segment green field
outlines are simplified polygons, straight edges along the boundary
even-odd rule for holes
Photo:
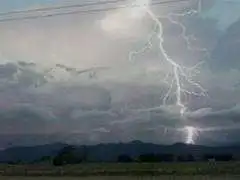
[[[197,162],[193,162],[191,163],[128,163],[93,163],[73,165],[68,165],[60,167],[56,167],[49,165],[0,165],[0,175],[3,176],[59,176],[64,176],[69,177],[80,176],[84,177],[91,176],[165,176],[163,175],[172,176],[183,176],[210,175],[214,176],[219,175],[240,175],[240,162],[220,162],[216,163],[204,162],[201,163]]]
[[[152,177],[128,177],[124,176],[126,177],[0,177],[0,180],[239,180],[239,177],[225,177],[227,176],[221,177],[222,176],[217,177],[199,176],[170,176]]]

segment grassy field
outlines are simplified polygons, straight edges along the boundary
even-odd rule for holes
[[[127,164],[115,163],[94,163],[74,165],[68,165],[60,167],[56,167],[49,165],[0,165],[0,175],[3,176],[60,176],[70,177],[79,176],[85,177],[92,176],[161,176],[191,176],[202,175],[200,176],[209,175],[215,176],[220,175],[222,176],[227,175],[240,175],[240,162],[221,162],[215,163],[201,162],[203,163],[196,162],[191,163],[131,163]]]
[[[225,177],[217,177],[199,176],[194,176],[196,177],[190,176],[174,176],[148,177],[116,177],[110,176],[112,177],[0,177],[0,180],[239,180],[239,177],[229,177],[223,176]]]

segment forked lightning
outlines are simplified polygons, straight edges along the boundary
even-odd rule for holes
[[[173,19],[173,17],[180,17],[188,15],[194,13],[198,13],[198,11],[196,10],[189,11],[185,13],[181,14],[177,14],[171,13],[164,17],[160,17],[156,16],[150,8],[149,2],[142,3],[135,3],[138,4],[142,4],[142,8],[150,18],[155,25],[154,30],[150,33],[147,44],[139,50],[130,52],[129,56],[129,60],[133,63],[133,57],[140,53],[144,53],[148,49],[149,49],[153,46],[152,40],[156,37],[159,44],[158,48],[163,57],[163,60],[167,62],[167,64],[171,67],[171,71],[168,74],[164,80],[169,85],[169,89],[163,99],[163,104],[165,105],[168,98],[172,92],[175,86],[175,90],[173,93],[175,97],[176,101],[176,106],[180,108],[179,112],[182,119],[184,119],[184,114],[188,109],[184,102],[183,97],[184,95],[188,94],[196,96],[206,96],[206,91],[200,84],[196,82],[192,79],[193,75],[198,72],[198,67],[203,63],[201,62],[192,67],[185,67],[181,65],[176,61],[170,57],[168,53],[163,44],[165,40],[164,35],[164,28],[162,23],[160,19],[167,18],[171,23],[179,25],[182,29],[182,35],[181,33],[182,38],[186,41],[188,50],[207,52],[206,49],[197,48],[193,48],[191,45],[190,38],[186,34],[186,27],[181,23]],[[182,130],[187,133],[187,137],[185,141],[186,143],[190,144],[194,143],[194,137],[196,134],[195,128],[190,126],[185,126]],[[187,90],[183,85],[185,81],[188,85],[192,86],[198,89],[198,92]],[[199,0],[198,10],[201,9],[201,0]],[[173,78],[169,81],[169,76]]]

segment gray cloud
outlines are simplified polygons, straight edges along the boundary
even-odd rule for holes
[[[191,40],[194,47],[206,47],[211,55],[208,59],[204,53],[189,51],[181,35],[181,28],[177,25],[171,24],[167,19],[163,18],[165,38],[164,46],[172,58],[182,65],[190,66],[201,60],[205,60],[205,64],[200,68],[200,73],[192,79],[200,82],[207,91],[207,96],[203,97],[193,96],[184,96],[184,102],[188,108],[184,118],[179,115],[179,109],[174,104],[176,100],[173,92],[164,106],[163,99],[168,90],[168,85],[163,81],[170,68],[162,60],[162,56],[158,56],[157,41],[153,41],[153,49],[133,57],[133,63],[127,59],[130,51],[145,44],[152,25],[148,18],[134,24],[131,19],[127,21],[123,11],[114,11],[107,14],[83,16],[69,16],[53,19],[16,22],[0,24],[0,50],[1,54],[0,77],[0,109],[0,130],[2,134],[18,134],[22,136],[29,134],[34,134],[48,139],[37,141],[40,143],[58,141],[77,143],[91,143],[115,141],[126,141],[137,139],[161,143],[170,143],[184,140],[186,135],[182,128],[188,126],[205,129],[205,133],[201,133],[196,142],[204,143],[216,141],[224,134],[224,142],[238,140],[233,138],[237,133],[239,114],[239,83],[238,50],[239,22],[235,21],[224,33],[217,28],[218,20],[195,15],[177,19],[187,27],[187,35],[193,35],[200,40]],[[114,17],[125,25],[115,37],[110,26]],[[97,67],[107,67],[107,70],[96,71],[95,78],[90,78],[89,71],[76,75],[76,72],[92,69]],[[100,20],[107,17],[108,26],[105,32],[101,27]],[[164,14],[171,9],[165,8],[156,8],[155,11]],[[204,12],[212,11],[213,4],[208,4],[206,2]],[[34,142],[30,140],[21,142],[26,143]],[[186,85],[186,88],[195,89]]]
[[[18,69],[16,65],[9,63],[5,64],[4,64],[0,66],[0,78],[3,79],[13,78],[13,75],[16,74]]]
[[[215,70],[220,71],[224,70],[227,71],[230,69],[238,69],[240,68],[239,59],[239,55],[240,37],[239,33],[240,29],[240,18],[238,21],[233,24],[227,29],[225,34],[221,37],[218,43],[213,52],[212,58],[213,56],[212,68]]]

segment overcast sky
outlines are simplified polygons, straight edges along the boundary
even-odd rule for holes
[[[89,143],[130,141],[136,139],[160,143],[171,143],[186,140],[186,133],[181,129],[187,126],[192,126],[199,129],[195,142],[203,144],[210,143],[231,143],[238,141],[236,133],[240,124],[240,79],[239,64],[240,30],[240,0],[203,0],[200,9],[196,0],[177,4],[152,6],[151,10],[158,16],[163,25],[164,47],[169,57],[181,66],[188,67],[201,63],[198,67],[199,73],[185,71],[191,80],[201,85],[206,91],[204,96],[198,96],[194,94],[182,93],[182,101],[186,108],[186,112],[182,118],[179,113],[179,108],[176,104],[176,88],[173,83],[173,91],[169,91],[174,73],[172,68],[165,60],[159,49],[158,33],[152,36],[155,25],[153,21],[143,9],[135,8],[117,9],[112,11],[87,14],[79,14],[27,20],[0,22],[0,132],[5,135],[14,134],[48,135],[48,141],[65,141],[73,143]],[[85,2],[60,0],[0,0],[0,12],[5,12]],[[188,82],[181,76],[181,85],[185,90],[197,93],[202,93],[200,88]],[[0,20],[7,18],[23,17],[36,14],[25,14],[21,13],[16,15],[0,16]],[[141,51],[151,36],[152,38],[151,48]],[[199,13],[182,15],[192,9],[201,10]],[[169,94],[165,104],[163,98]],[[95,8],[111,7],[102,5]],[[67,12],[80,9],[63,10]],[[127,1],[122,4],[128,4],[133,1]],[[183,25],[186,29],[185,38],[184,33]]]

